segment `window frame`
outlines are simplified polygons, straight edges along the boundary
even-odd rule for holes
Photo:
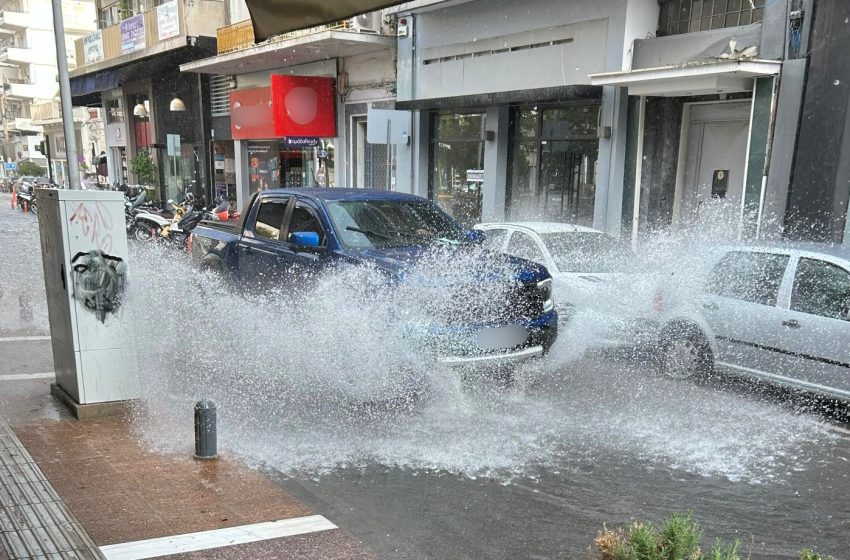
[[[786,283],[782,308],[795,313],[800,313],[812,317],[829,320],[848,321],[844,319],[837,319],[793,309],[791,306],[793,295],[794,285],[798,268],[801,260],[811,260],[823,262],[841,269],[850,274],[850,262],[844,260],[840,258],[829,255],[810,252],[802,252],[795,255],[793,259],[793,266],[789,267],[789,272],[785,279]]]
[[[705,285],[705,293],[711,296],[746,304],[777,308],[787,309],[790,298],[790,292],[789,283],[793,281],[793,276],[796,269],[796,255],[790,252],[782,251],[775,251],[763,248],[730,248],[724,251],[710,269],[706,281],[710,280],[715,270],[727,257],[733,254],[766,255],[774,257],[784,257],[788,259],[778,283],[776,301],[772,304],[768,304],[714,292],[710,289],[710,285]]]
[[[284,219],[283,227],[281,229],[281,233],[285,238],[279,241],[284,244],[291,247],[296,245],[289,241],[290,229],[295,210],[300,207],[305,208],[317,222],[324,232],[320,237],[321,244],[318,247],[323,249],[328,247],[329,243],[330,228],[326,225],[322,219],[322,214],[314,204],[310,200],[297,197],[292,197],[293,203],[287,209]]]
[[[294,197],[290,195],[285,197],[264,197],[260,198],[255,210],[253,210],[250,225],[250,229],[245,232],[250,233],[250,237],[257,240],[262,240],[277,243],[287,243],[279,238],[284,232],[284,225],[288,224],[288,221],[292,214]],[[261,209],[264,204],[283,204],[284,210],[277,238],[262,236],[257,233],[257,224]]]

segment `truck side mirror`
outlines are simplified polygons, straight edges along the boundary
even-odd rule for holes
[[[475,244],[483,244],[486,239],[486,234],[482,230],[471,229],[467,230],[465,236],[468,241]]]
[[[295,246],[311,249],[319,248],[320,242],[319,234],[315,232],[293,232],[290,236],[290,240]]]

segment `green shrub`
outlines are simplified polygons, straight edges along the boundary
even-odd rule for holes
[[[666,519],[660,529],[656,529],[650,524],[636,522],[626,530],[621,528],[615,531],[605,528],[598,535],[594,542],[598,551],[597,557],[601,560],[743,560],[739,554],[740,541],[725,543],[717,538],[708,553],[701,552],[701,543],[704,533],[690,512],[686,514],[674,513]],[[799,560],[834,560],[833,556],[823,556],[808,549],[803,549]]]
[[[808,549],[804,548],[801,552],[800,560],[834,560],[834,556],[823,556],[816,552]]]
[[[43,177],[46,173],[46,169],[43,167],[33,162],[26,161],[18,163],[18,174],[21,176],[28,176]]]

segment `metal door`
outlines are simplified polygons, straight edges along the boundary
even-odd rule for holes
[[[713,105],[698,105],[691,108],[681,205],[681,218],[686,224],[700,220],[728,220],[728,224],[737,224],[743,198],[749,126],[749,113],[750,101],[738,103],[725,103]]]

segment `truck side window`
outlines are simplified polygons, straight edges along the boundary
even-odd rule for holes
[[[319,242],[320,246],[325,246],[325,233],[320,221],[314,212],[308,207],[299,203],[294,209],[288,230],[290,236],[295,232],[316,232],[319,236]]]
[[[278,240],[288,200],[266,200],[261,203],[254,228],[256,235],[263,238]]]

